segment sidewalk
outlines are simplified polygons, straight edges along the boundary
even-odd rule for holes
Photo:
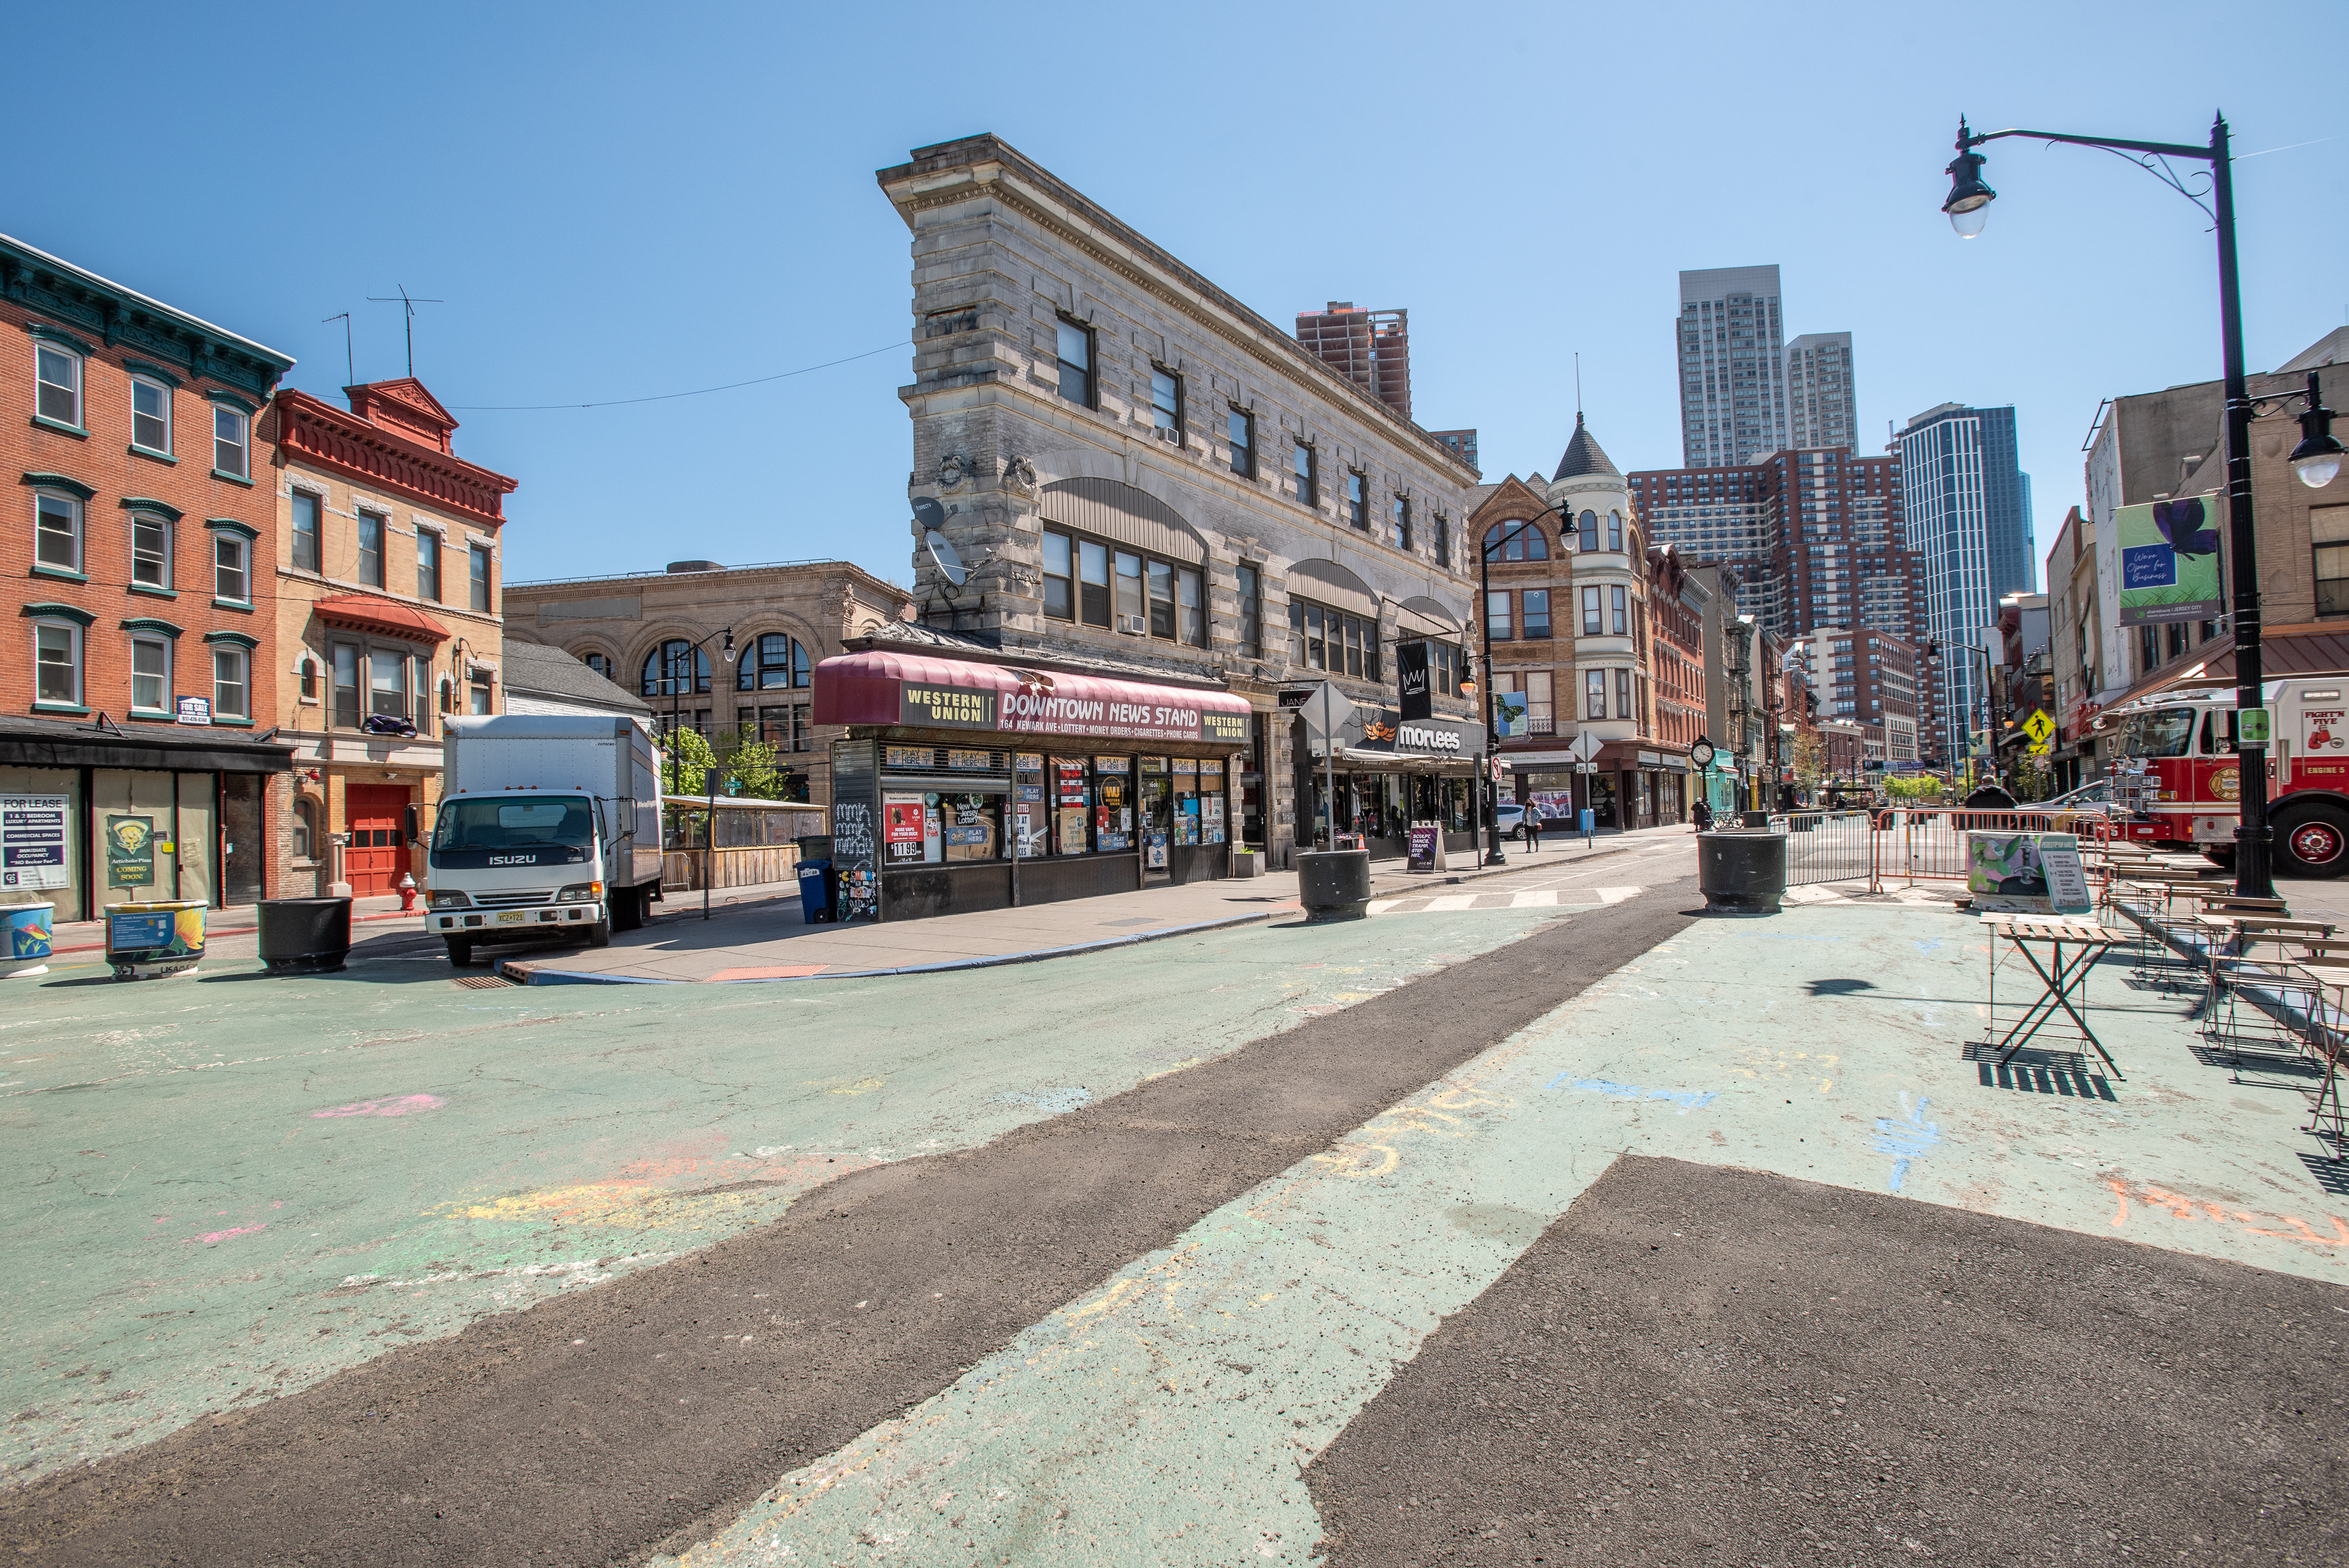
[[[104,950],[106,934],[103,919],[54,922],[51,952],[60,955]],[[238,905],[206,911],[206,936],[208,944],[218,940],[253,935],[257,929],[257,908],[253,905]],[[400,899],[398,894],[377,895],[354,899],[353,924],[406,919],[420,921],[422,905],[420,889],[417,912],[404,916],[399,909]]]

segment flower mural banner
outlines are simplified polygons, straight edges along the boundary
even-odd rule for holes
[[[2222,496],[2211,494],[2122,506],[2115,512],[2118,550],[2120,620],[2123,626],[2217,618],[2224,608],[2220,573]]]

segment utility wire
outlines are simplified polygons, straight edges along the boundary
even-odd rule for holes
[[[894,342],[881,348],[853,356],[773,375],[713,387],[673,393],[589,402],[535,405],[451,405],[451,411],[533,411],[619,406],[693,397],[771,382],[862,359],[906,347],[903,342]]]

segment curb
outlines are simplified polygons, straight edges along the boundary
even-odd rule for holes
[[[396,910],[367,914],[356,914],[351,918],[354,925],[363,922],[419,918],[425,912],[420,907],[418,910],[406,914]],[[214,938],[223,939],[257,934],[257,926],[213,929],[208,926],[206,932],[207,944]],[[52,953],[58,955],[78,952],[104,951],[107,943],[101,940],[67,946],[52,946]]]
[[[1268,910],[1050,949],[972,958],[938,963],[728,981],[679,981],[548,969],[517,960],[492,964],[493,973],[525,985],[599,985],[607,984],[674,985],[707,983],[756,984],[929,974],[995,967],[1077,956],[1174,937],[1268,922],[1282,911]]]

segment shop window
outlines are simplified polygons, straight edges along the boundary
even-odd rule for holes
[[[1057,360],[1059,394],[1066,400],[1089,408],[1097,407],[1093,372],[1093,334],[1090,327],[1063,318],[1057,323]]]
[[[44,492],[36,495],[36,563],[39,566],[72,574],[81,571],[81,502],[69,496]]]
[[[417,597],[428,602],[440,602],[442,595],[441,560],[442,540],[440,535],[427,528],[419,527],[416,530],[417,546]]]
[[[171,642],[160,637],[135,637],[131,642],[131,683],[130,704],[133,711],[164,714],[171,711]]]
[[[1510,595],[1506,590],[1491,590],[1485,594],[1486,636],[1490,641],[1510,640],[1514,628],[1511,612]]]
[[[648,698],[712,691],[711,669],[706,649],[678,638],[665,641],[646,656],[640,672],[640,695]]]
[[[772,633],[761,635],[738,666],[737,691],[776,690],[806,687],[809,683],[809,662],[804,647],[786,634]]]
[[[1606,671],[1597,670],[1585,671],[1585,720],[1602,720],[1606,718]]]
[[[1071,541],[1068,535],[1047,532],[1042,535],[1042,564],[1043,611],[1047,617],[1072,620],[1075,617]]]
[[[1594,585],[1581,588],[1581,636],[1595,637],[1600,635],[1603,624],[1600,589]]]
[[[492,611],[492,551],[489,545],[475,544],[470,546],[469,576],[470,607],[477,612],[487,614]]]
[[[322,532],[323,497],[311,493],[296,490],[292,496],[293,531],[292,564],[296,569],[317,573],[323,572]]]
[[[83,369],[81,358],[65,349],[45,342],[36,342],[36,411],[41,419],[78,429],[83,424],[81,409]]]
[[[1309,507],[1318,505],[1318,452],[1312,444],[1300,440],[1293,442],[1292,467],[1293,497],[1298,503]]]
[[[342,728],[357,728],[361,722],[360,691],[360,649],[354,644],[338,642],[332,647],[333,672],[333,724]]]
[[[1348,471],[1346,489],[1348,521],[1352,527],[1367,533],[1369,526],[1369,513],[1367,498],[1367,476],[1360,471]]]
[[[1236,570],[1238,601],[1238,652],[1244,657],[1261,658],[1261,611],[1260,575],[1257,566],[1242,563]]]
[[[214,576],[213,595],[216,599],[235,603],[247,603],[250,598],[248,541],[241,535],[223,530],[216,530],[213,536]]]
[[[248,417],[242,410],[214,405],[214,468],[216,472],[241,479],[249,478]]]
[[[1183,441],[1183,386],[1181,378],[1170,371],[1154,365],[1151,378],[1154,428],[1165,439],[1179,443]]]
[[[1413,550],[1413,511],[1409,497],[1399,494],[1393,497],[1391,510],[1393,530],[1393,543],[1398,549],[1407,552]]]
[[[135,375],[131,379],[131,444],[143,451],[160,455],[171,454],[172,435],[171,390],[160,383]]]
[[[78,706],[81,701],[81,628],[68,622],[35,622],[36,698],[37,702]]]
[[[213,678],[212,710],[216,717],[250,718],[248,670],[250,655],[241,648],[217,647],[212,650]]]
[[[1548,639],[1551,635],[1549,603],[1549,591],[1546,589],[1530,589],[1524,592],[1522,603],[1524,635],[1528,639]]]
[[[1585,510],[1578,516],[1579,532],[1578,549],[1585,553],[1594,553],[1598,548],[1598,519],[1594,511]]]
[[[1227,455],[1230,471],[1237,476],[1251,479],[1256,478],[1256,462],[1254,444],[1254,416],[1239,408],[1231,408],[1227,414]]]
[[[157,514],[133,513],[130,518],[131,544],[131,584],[167,591],[172,587],[172,524],[166,518]]]
[[[386,587],[384,557],[385,518],[380,514],[360,510],[357,523],[357,579],[364,584],[379,588]]]

